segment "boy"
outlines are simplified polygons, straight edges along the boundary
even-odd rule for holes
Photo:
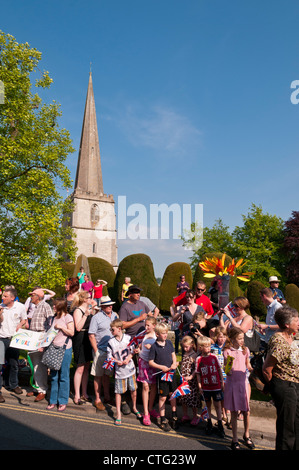
[[[175,391],[176,387],[174,377],[172,381],[167,381],[160,379],[163,375],[171,370],[175,371],[178,365],[174,348],[171,341],[167,339],[168,333],[168,328],[166,324],[158,323],[155,329],[155,332],[157,337],[156,341],[152,346],[149,353],[149,366],[161,371],[157,375],[157,382],[159,393],[159,411],[161,419],[161,429],[167,432],[171,430],[171,428],[165,416],[165,403],[168,395]],[[176,399],[170,401],[172,412],[172,428],[177,429],[178,425],[178,421],[176,407]]]
[[[115,390],[116,416],[115,425],[121,425],[121,395],[125,393],[129,389],[131,393],[131,397],[133,406],[133,413],[139,418],[141,418],[141,413],[136,409],[137,395],[137,384],[135,372],[136,372],[134,363],[132,359],[133,355],[131,349],[128,345],[131,339],[130,336],[123,332],[123,322],[116,318],[115,320],[111,322],[110,328],[113,336],[108,342],[107,349],[107,360],[113,359],[115,362]]]
[[[196,361],[196,370],[199,389],[200,394],[203,394],[206,404],[209,416],[206,428],[206,434],[212,434],[213,428],[211,418],[211,401],[213,397],[213,403],[217,414],[218,426],[217,433],[220,437],[224,437],[225,435],[222,423],[222,410],[221,403],[223,399],[224,382],[221,367],[216,356],[211,353],[211,338],[203,336],[198,339],[199,354],[200,354]]]

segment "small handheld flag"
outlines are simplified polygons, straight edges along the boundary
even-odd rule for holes
[[[115,360],[111,359],[107,360],[105,360],[102,367],[107,370],[108,370],[112,371],[114,367],[115,363]]]
[[[174,370],[171,370],[165,373],[161,376],[161,380],[166,381],[172,382],[173,380]]]
[[[172,394],[170,398],[170,400],[171,400],[175,398],[184,396],[191,393],[191,391],[188,382],[183,379],[181,384]]]

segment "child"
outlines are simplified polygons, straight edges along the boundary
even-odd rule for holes
[[[215,355],[211,353],[211,339],[202,335],[198,340],[199,351],[201,355],[197,358],[196,365],[196,370],[199,390],[201,394],[203,393],[209,415],[206,430],[206,434],[212,434],[213,428],[211,418],[211,402],[213,397],[213,403],[216,411],[218,424],[217,432],[220,437],[224,437],[225,435],[222,423],[222,417],[221,402],[223,399],[223,391],[224,385],[221,367]]]
[[[175,391],[176,388],[175,383],[175,378],[171,381],[162,380],[163,374],[171,370],[175,371],[178,365],[177,363],[175,351],[171,341],[167,339],[168,333],[168,326],[164,323],[158,323],[155,329],[157,340],[152,346],[149,353],[149,366],[158,370],[159,372],[157,379],[158,383],[159,397],[159,413],[161,417],[161,429],[166,432],[171,430],[171,428],[165,417],[165,403],[168,395]],[[172,412],[172,428],[177,429],[178,425],[178,421],[176,407],[176,399],[170,401]]]
[[[133,408],[132,411],[138,418],[141,418],[141,413],[136,409],[137,393],[137,384],[135,372],[135,366],[132,359],[133,355],[131,351],[127,346],[131,339],[131,337],[123,332],[123,322],[118,319],[112,321],[110,327],[113,337],[109,340],[107,348],[107,360],[114,359],[115,361],[115,391],[116,413],[115,425],[121,425],[121,395],[125,393],[129,389],[130,389]]]
[[[217,358],[222,370],[223,380],[225,384],[226,378],[226,374],[224,368],[224,360],[223,351],[225,343],[227,339],[227,333],[225,328],[220,326],[218,326],[215,330],[214,332],[213,339],[215,342],[211,347],[211,353],[215,355],[216,355]],[[221,404],[222,406],[222,413],[223,421],[227,423],[228,424],[227,414],[225,409],[224,407],[224,403],[223,400]]]
[[[157,418],[159,415],[153,408],[157,389],[156,384],[156,376],[152,374],[156,373],[156,369],[150,367],[148,362],[150,347],[155,343],[156,339],[155,328],[158,321],[153,317],[148,317],[145,322],[145,326],[146,334],[141,344],[141,347],[134,351],[139,352],[138,367],[139,372],[137,381],[142,382],[142,396],[144,412],[143,419],[143,424],[147,426],[151,424],[150,415]]]
[[[244,344],[244,332],[239,328],[232,327],[228,333],[228,340],[225,345],[224,354],[225,366],[229,356],[233,358],[232,368],[227,374],[224,398],[224,404],[225,408],[231,411],[231,422],[233,434],[233,439],[231,445],[232,450],[239,450],[240,448],[237,435],[237,418],[239,410],[243,412],[244,420],[244,432],[243,439],[246,446],[251,449],[256,448],[249,434],[249,385],[246,372],[246,369],[252,370],[249,358],[250,353],[248,348]]]
[[[181,373],[185,380],[189,382],[191,393],[181,397],[182,406],[183,412],[183,416],[180,422],[185,423],[191,420],[188,414],[188,408],[192,408],[193,414],[193,418],[190,424],[193,426],[197,426],[201,420],[197,415],[198,408],[201,407],[201,401],[197,383],[197,379],[195,375],[195,365],[197,356],[195,343],[193,339],[187,335],[182,339],[181,346],[184,353],[183,358],[181,364]]]

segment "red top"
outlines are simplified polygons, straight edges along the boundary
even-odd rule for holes
[[[217,358],[214,354],[210,354],[207,356],[199,356],[196,361],[196,371],[200,376],[200,380],[203,391],[210,391],[221,390],[221,383],[219,369],[220,371],[220,366]]]
[[[94,298],[97,299],[101,298],[102,296],[103,286],[102,284],[99,286],[94,286],[93,288],[94,294]]]

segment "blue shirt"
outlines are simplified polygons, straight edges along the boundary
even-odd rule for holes
[[[98,349],[103,351],[107,351],[108,342],[113,336],[110,329],[111,322],[117,318],[117,314],[113,310],[110,317],[101,310],[92,317],[90,324],[88,333],[95,335],[96,340]]]

